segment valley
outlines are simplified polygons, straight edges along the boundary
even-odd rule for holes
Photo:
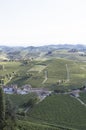
[[[5,100],[9,99],[12,103],[13,108],[15,108],[17,120],[17,126],[18,130],[41,130],[39,129],[46,130],[86,130],[86,56],[86,52],[85,47],[77,45],[76,46],[66,45],[64,46],[60,45],[58,46],[52,46],[34,47],[22,48],[24,47],[16,48],[11,48],[1,47],[0,66],[0,86],[4,88],[3,89],[5,94]],[[10,90],[12,90],[11,93],[9,93]],[[6,91],[8,91],[8,92],[7,94]]]

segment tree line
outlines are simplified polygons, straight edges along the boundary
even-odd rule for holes
[[[0,87],[0,130],[16,130],[16,116],[15,107],[14,109],[11,101],[9,98],[9,96],[5,101],[5,98],[2,87]]]

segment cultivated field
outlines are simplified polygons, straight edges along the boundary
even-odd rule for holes
[[[33,88],[34,87],[47,87],[51,89],[51,88],[53,85],[58,87],[61,86],[65,86],[66,89],[77,88],[81,87],[81,86],[85,85],[86,79],[86,63],[84,62],[78,62],[62,59],[58,59],[52,58],[51,60],[41,61],[36,61],[28,62],[28,63],[24,65],[20,62],[1,62],[0,65],[0,74],[1,84],[3,80],[4,82],[4,84],[18,84],[19,87],[26,84],[31,84]]]
[[[44,101],[34,107],[30,113],[28,110],[28,117],[30,121],[30,118],[33,122],[35,119],[36,123],[38,119],[38,122],[45,122],[51,124],[55,125],[54,126],[58,125],[57,126],[61,125],[60,126],[71,128],[69,129],[74,128],[80,130],[86,130],[86,107],[84,106],[74,98],[69,96],[70,95],[54,95],[47,97]]]
[[[86,105],[86,92],[84,92],[80,94],[80,98]]]
[[[86,85],[86,62],[82,62],[74,60],[70,60],[62,58],[55,58],[51,57],[53,58],[46,58],[45,60],[41,60],[25,61],[18,61],[0,62],[0,85],[6,85],[17,84],[19,88],[26,84],[30,84],[31,86],[36,88],[40,87],[44,87],[49,89],[50,90],[60,90],[68,92],[69,91],[76,88],[81,88],[81,87]],[[16,113],[17,113],[20,119],[18,126],[21,130],[27,129],[28,126],[31,130],[59,130],[86,130],[86,107],[73,97],[69,96],[71,95],[57,94],[58,95],[53,94],[49,96],[44,100],[38,104],[37,104],[32,108],[27,110],[26,117],[25,117],[24,113],[27,108],[23,106],[28,103],[31,97],[35,98],[36,96],[35,94],[19,95],[13,94],[15,95],[9,95],[5,96],[7,97],[12,101],[13,105],[17,109]],[[86,102],[86,93],[80,93],[80,98],[85,104]],[[21,119],[24,118],[28,121],[26,122]]]

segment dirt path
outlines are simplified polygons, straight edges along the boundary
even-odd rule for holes
[[[48,77],[47,71],[45,71],[45,78],[42,83],[43,84],[47,81]]]
[[[42,83],[43,84],[47,81],[48,77],[47,79],[46,77]]]
[[[80,103],[86,107],[86,104],[80,99],[76,97],[76,98]]]
[[[69,81],[70,80],[69,73],[68,65],[66,63],[66,67],[67,75],[67,81]]]

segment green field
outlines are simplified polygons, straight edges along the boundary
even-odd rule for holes
[[[38,119],[38,122],[45,122],[51,124],[55,125],[53,126],[59,125],[65,127],[74,128],[80,130],[86,130],[86,107],[84,106],[74,98],[69,96],[70,95],[54,95],[47,97],[46,100],[45,100],[33,108],[32,111],[28,112],[28,116],[29,120],[36,121],[36,123]]]
[[[0,74],[1,80],[4,80],[4,84],[17,84],[20,88],[23,85],[27,84],[31,84],[33,88],[34,87],[47,87],[51,89],[50,86],[53,86],[54,84],[58,87],[59,86],[64,86],[69,89],[74,88],[78,88],[84,85],[86,80],[86,63],[84,62],[78,62],[62,59],[58,59],[52,58],[51,60],[39,61],[35,61],[29,62],[25,65],[22,64],[22,62],[1,62],[0,65],[3,67],[0,70]],[[43,84],[43,82],[45,79],[45,70],[47,73],[47,79]],[[60,83],[58,86],[58,82],[60,81]],[[66,69],[66,65],[68,67]],[[68,68],[68,71],[67,73],[67,69]],[[68,80],[70,81],[67,81]]]
[[[24,121],[18,121],[18,126],[19,130],[62,130],[64,129],[53,127],[55,126],[50,126],[46,124],[47,125],[33,123],[32,122]],[[64,130],[66,130],[65,128]]]
[[[22,115],[26,114],[25,113],[25,111],[28,107],[29,109],[29,106],[26,106],[24,105],[28,103],[30,99],[34,99],[38,97],[37,96],[35,93],[28,93],[30,94],[23,95],[11,94],[13,95],[9,94],[11,95],[7,94],[5,96],[6,102],[9,98],[13,107],[14,108],[15,108],[17,114]]]
[[[4,96],[6,96],[7,99],[7,97],[11,99],[10,100],[13,102],[13,106],[20,107],[25,103],[29,101],[30,98],[34,98],[38,96],[34,93],[28,93],[30,94],[22,95],[12,94],[8,95],[10,94]]]
[[[6,95],[6,99],[8,96],[14,107],[16,107],[18,119],[22,121],[20,121],[18,122],[18,126],[20,130],[30,130],[28,129],[34,130],[38,130],[42,129],[49,130],[86,130],[86,107],[83,105],[73,97],[69,96],[71,95],[57,94],[53,94],[50,96],[49,96],[44,100],[38,104],[37,103],[34,107],[27,111],[26,115],[27,116],[21,115],[25,113],[23,113],[27,108],[28,107],[23,107],[23,104],[27,103],[29,100],[29,99],[33,97],[34,98],[37,96],[33,93],[34,94],[22,95]],[[80,99],[83,101],[85,101],[86,97],[86,93],[81,93],[80,95]],[[22,123],[23,121],[23,125]]]
[[[81,94],[80,92],[80,98],[86,105],[86,92],[82,92]]]
[[[40,57],[34,60],[30,61],[19,61],[15,62],[15,61],[4,62],[0,62],[0,85],[6,85],[17,84],[19,88],[26,84],[30,84],[33,88],[36,87],[36,88],[45,87],[49,89],[50,90],[60,90],[68,92],[69,91],[76,88],[80,88],[86,85],[86,62],[80,62],[82,61],[78,55],[76,55],[74,60],[71,59],[73,59],[75,54],[72,55],[67,52],[66,53],[64,49],[63,54],[59,51],[57,56],[57,51],[53,52],[52,56],[50,57],[46,56],[44,59],[40,59]],[[10,95],[6,95],[6,99],[9,98],[16,109],[16,113],[19,120],[18,121],[18,126],[19,130],[71,130],[86,130],[86,107],[83,105],[77,100],[69,95],[61,94],[57,94],[57,95],[53,93],[44,100],[38,104],[36,104],[29,110],[25,113],[27,115],[24,115],[25,110],[29,107],[25,107],[24,104],[26,104],[32,98],[38,97],[37,96],[37,95],[33,93],[32,94],[22,95],[15,95],[17,94]],[[85,104],[86,102],[86,94],[85,92],[81,92],[79,97]],[[56,58],[58,57],[62,57],[60,58]],[[66,59],[63,58],[66,57]]]

